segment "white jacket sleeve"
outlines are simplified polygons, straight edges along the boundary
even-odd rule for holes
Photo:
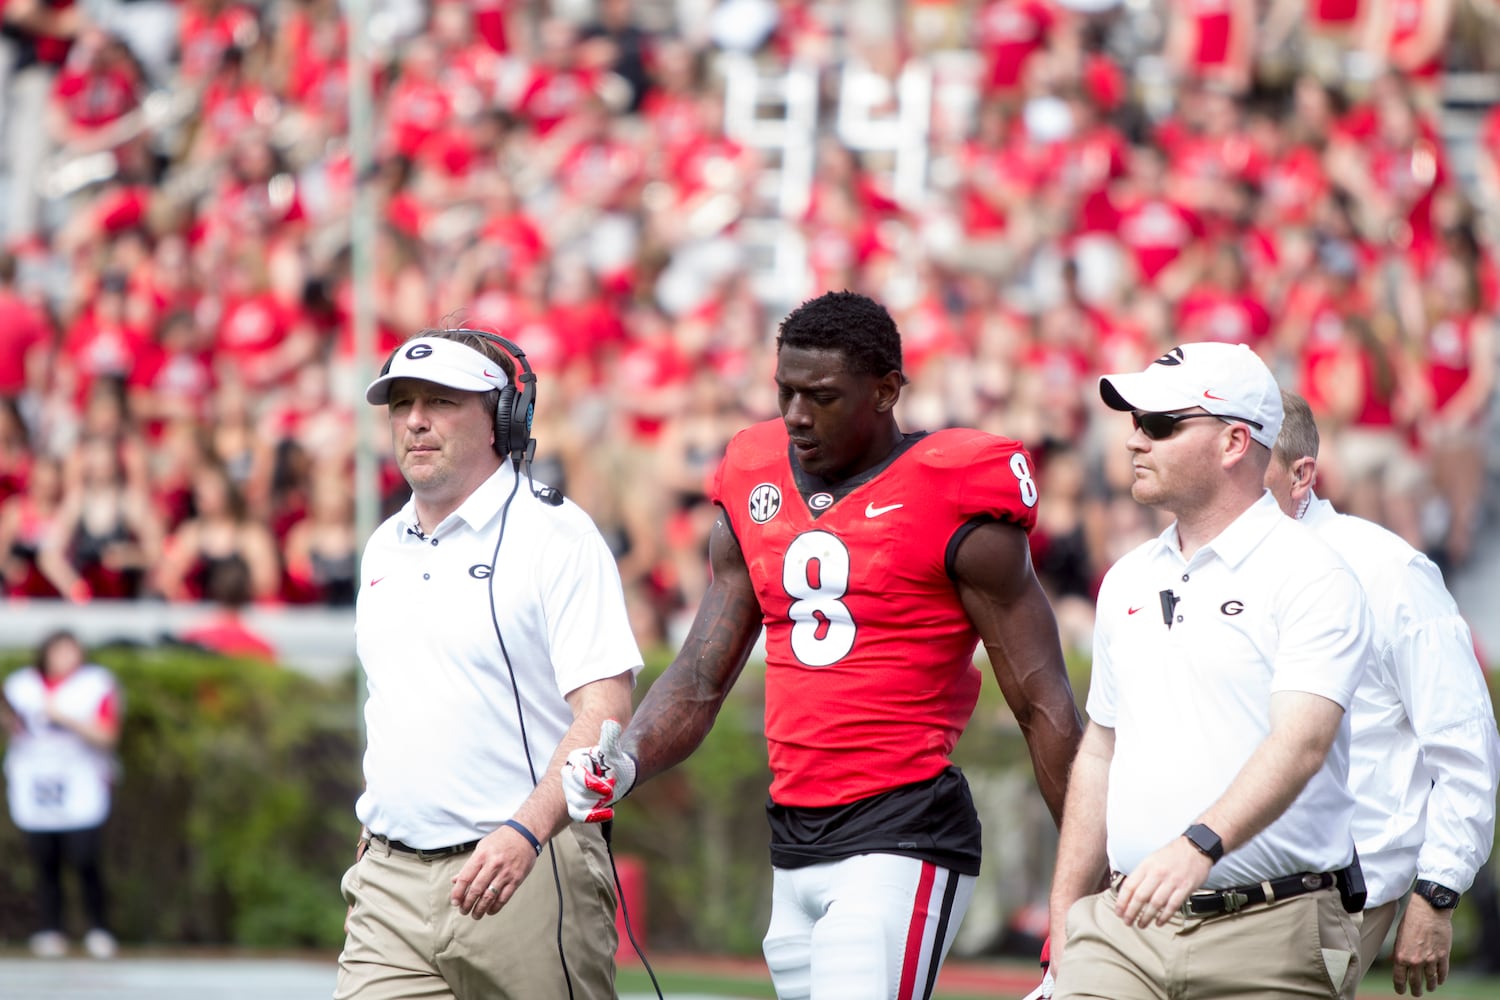
[[[1495,832],[1497,784],[1500,780],[1500,736],[1482,668],[1477,661],[1471,634],[1432,564],[1419,559],[1408,566],[1403,590],[1412,615],[1394,643],[1392,659],[1395,679],[1421,749],[1422,763],[1434,781],[1427,805],[1425,833],[1418,857],[1417,877],[1434,881],[1461,892],[1469,890],[1477,871],[1490,854]]]

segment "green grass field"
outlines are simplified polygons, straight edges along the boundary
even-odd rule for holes
[[[690,959],[652,960],[658,980],[666,1000],[691,995],[739,1000],[774,1000],[775,994],[764,971],[756,975],[750,962],[734,968],[712,968]],[[943,971],[933,1000],[1018,1000],[1037,984],[1037,973],[1034,963],[995,963],[955,965]],[[1457,972],[1439,989],[1425,995],[1436,1000],[1497,1000],[1500,996],[1500,977],[1476,977]],[[620,968],[616,983],[621,996],[646,997],[655,995],[649,977],[639,965],[633,965]],[[1395,996],[1388,965],[1376,965],[1361,987],[1359,1000],[1376,1000]]]
[[[752,978],[730,975],[658,970],[657,977],[666,1000],[690,994],[734,1000],[775,1000],[776,996],[768,977]],[[646,973],[639,969],[622,969],[617,978],[617,989],[620,994],[647,997],[654,995],[651,983]],[[978,997],[986,997],[992,1000],[1005,1000],[1005,995],[983,992],[952,992],[939,989],[933,1000],[973,1000]],[[1020,997],[1025,993],[1014,993],[1013,997]]]

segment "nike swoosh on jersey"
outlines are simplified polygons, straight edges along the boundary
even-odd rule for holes
[[[873,503],[868,503],[865,512],[866,518],[875,518],[887,513],[903,507],[905,504],[900,503],[879,507],[874,506]]]
[[[382,576],[383,577],[374,578],[369,581],[369,586],[372,587],[382,581],[386,577]]]
[[[1133,615],[1142,609],[1144,606],[1127,608],[1127,615]]]

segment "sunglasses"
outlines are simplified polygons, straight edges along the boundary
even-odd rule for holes
[[[1131,417],[1134,427],[1139,430],[1150,440],[1163,440],[1172,436],[1181,422],[1197,418],[1210,418],[1244,423],[1258,430],[1264,428],[1261,423],[1242,417],[1204,413],[1192,413],[1140,412],[1132,411]]]

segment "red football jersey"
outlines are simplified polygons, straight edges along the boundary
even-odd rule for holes
[[[973,659],[979,636],[962,607],[949,569],[956,546],[973,523],[996,519],[1032,529],[1038,495],[1030,456],[1019,443],[979,431],[956,429],[911,436],[878,468],[827,490],[795,468],[783,422],[772,419],[736,434],[714,478],[712,499],[723,508],[744,554],[766,626],[766,731],[772,775],[771,798],[781,806],[812,807],[844,804],[932,777],[951,765],[949,755],[973,711],[982,679]]]

